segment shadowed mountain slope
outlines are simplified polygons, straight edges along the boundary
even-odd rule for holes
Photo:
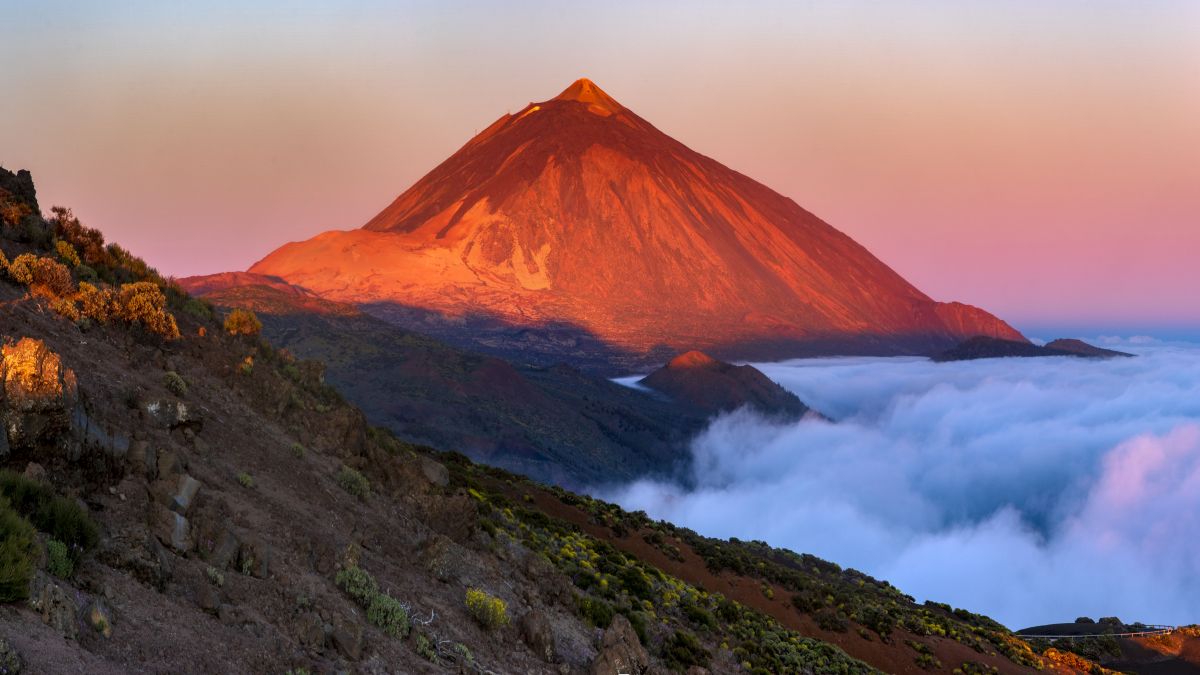
[[[666,474],[683,468],[690,459],[686,441],[703,427],[706,414],[687,405],[676,405],[566,366],[548,367],[514,365],[499,358],[468,352],[379,320],[348,305],[322,299],[272,277],[239,273],[182,279],[180,284],[221,307],[243,307],[257,312],[269,340],[302,358],[318,359],[327,364],[326,378],[371,418],[409,441],[458,449],[473,458],[554,483],[579,486],[631,480],[650,474]]]

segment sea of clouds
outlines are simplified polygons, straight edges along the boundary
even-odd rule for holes
[[[813,554],[886,580],[920,600],[933,599],[987,614],[1014,628],[1071,620],[1078,616],[1118,616],[1127,621],[1176,624],[1200,622],[1200,345],[1108,338],[1105,345],[1136,353],[1138,357],[1097,361],[1073,358],[997,359],[939,364],[923,359],[834,358],[754,365],[836,422],[809,420],[780,426],[743,410],[719,418],[693,442],[694,475],[684,484],[644,481],[601,493],[602,497],[711,536],[766,540],[770,544]]]

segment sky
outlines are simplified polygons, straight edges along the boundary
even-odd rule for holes
[[[356,228],[498,116],[550,97],[584,75],[669,135],[779,191],[853,237],[936,300],[960,300],[984,307],[1029,333],[1061,330],[1200,334],[1200,267],[1200,49],[1200,1],[1025,1],[651,2],[199,2],[44,0],[5,7],[0,35],[0,165],[33,170],[44,209],[60,203],[164,272],[179,276],[244,268],[280,245],[327,230]]]
[[[1200,540],[1195,535],[1200,522],[1200,344],[1164,342],[1146,337],[1095,341],[1138,356],[1098,361],[1067,357],[934,363],[926,359],[830,358],[755,365],[834,421],[805,420],[792,424],[771,423],[743,410],[720,418],[693,441],[690,485],[648,480],[600,490],[599,496],[710,536],[765,540],[772,545],[810,553],[886,580],[921,601],[930,599],[991,616],[1013,629],[1074,620],[1078,616],[1117,616],[1132,623],[1183,625],[1200,621]]]

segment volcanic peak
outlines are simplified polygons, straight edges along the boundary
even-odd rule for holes
[[[625,108],[588,78],[582,78],[577,80],[552,100],[577,102],[595,106],[610,113],[618,113]]]
[[[701,351],[693,350],[679,355],[674,358],[667,364],[667,368],[673,370],[683,370],[705,368],[712,368],[720,364],[719,362]]]

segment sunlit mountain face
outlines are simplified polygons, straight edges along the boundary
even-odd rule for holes
[[[360,230],[327,232],[309,240],[283,246],[250,268],[252,272],[274,275],[334,300],[372,304],[373,312],[407,326],[446,336],[468,337],[484,347],[517,349],[569,359],[590,339],[611,350],[633,356],[701,348],[726,356],[779,357],[810,353],[927,353],[977,334],[1024,340],[1016,330],[984,311],[963,304],[934,302],[854,241],[787,198],[668,137],[585,78],[555,97],[501,117],[405,192]],[[528,340],[529,330],[554,330],[550,339]]]

